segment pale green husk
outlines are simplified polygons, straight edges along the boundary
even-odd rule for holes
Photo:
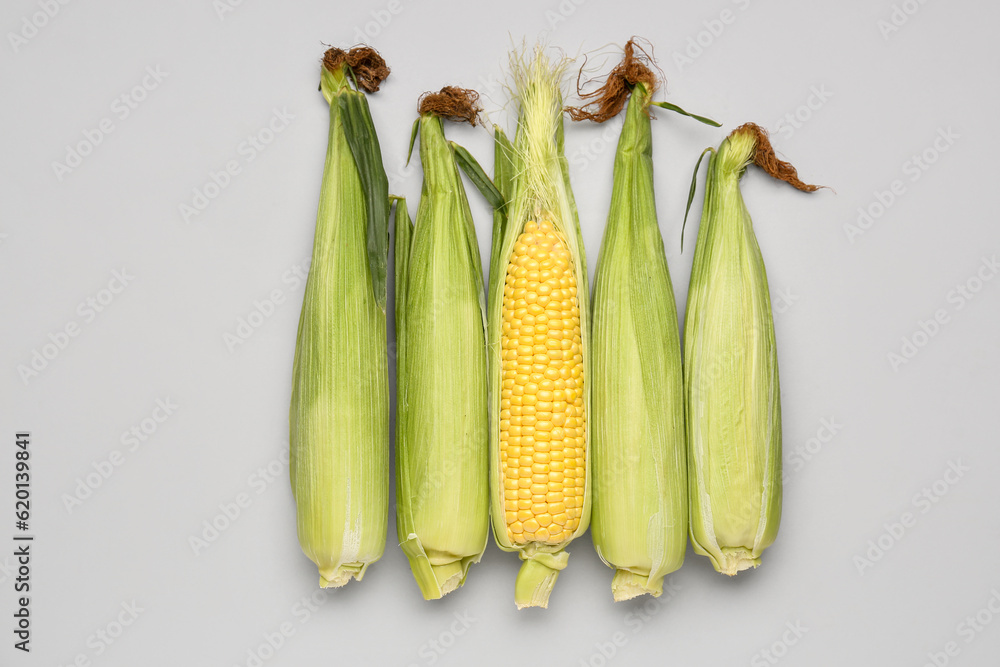
[[[736,132],[724,141],[710,160],[703,212],[694,256],[685,321],[685,389],[689,446],[690,529],[695,552],[708,556],[717,571],[730,575],[760,564],[761,553],[776,537],[781,511],[781,427],[778,373],[773,321],[765,268],[738,182],[755,155],[756,141],[752,132]]]
[[[499,435],[499,388],[501,384],[501,315],[505,271],[516,240],[528,220],[549,219],[565,239],[574,260],[582,328],[584,375],[584,399],[588,444],[590,425],[590,389],[588,277],[576,206],[569,183],[567,162],[564,153],[562,84],[567,62],[552,62],[540,47],[531,53],[513,55],[511,60],[519,118],[514,143],[509,142],[500,130],[496,131],[496,151],[495,182],[507,201],[506,215],[500,215],[495,219],[488,299],[488,320],[490,479],[493,532],[498,546],[505,551],[517,551],[523,562],[515,587],[515,601],[518,607],[535,606],[545,607],[559,571],[565,567],[569,555],[564,550],[570,541],[587,530],[590,514],[590,453],[586,455],[587,477],[583,510],[579,526],[570,539],[559,545],[515,545],[508,540],[505,519]]]
[[[616,153],[611,205],[597,266],[593,302],[592,364],[593,543],[602,560],[616,571],[612,586],[615,600],[625,600],[642,594],[661,595],[663,578],[683,564],[688,532],[687,475],[680,338],[674,295],[655,207],[649,106],[650,92],[646,85],[638,82],[633,89]]]
[[[415,227],[411,228],[404,201],[397,202],[396,223],[397,428],[396,435],[397,526],[400,543],[425,599],[437,599],[463,584],[470,565],[480,560],[488,539],[489,523],[487,405],[484,280],[474,224],[452,145],[445,140],[441,119],[429,113],[419,118],[420,154],[424,178]]]
[[[321,587],[342,586],[354,578],[361,580],[367,567],[382,556],[387,533],[389,470],[389,406],[386,344],[385,279],[388,214],[387,183],[365,96],[350,86],[347,68],[336,72],[322,71],[321,88],[330,106],[330,127],[311,266],[305,289],[294,360],[290,417],[290,477],[297,510],[298,537],[304,553],[319,567]]]

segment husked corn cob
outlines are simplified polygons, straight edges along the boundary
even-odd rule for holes
[[[321,587],[342,586],[353,578],[361,580],[368,566],[383,554],[388,520],[389,412],[386,337],[386,284],[388,205],[387,183],[378,143],[364,93],[352,87],[351,81],[371,92],[389,72],[384,62],[371,48],[359,47],[347,52],[332,48],[325,54],[320,87],[330,106],[330,128],[311,266],[305,289],[295,353],[290,414],[290,477],[297,510],[298,537],[304,553],[319,567]]]
[[[584,95],[586,106],[568,110],[575,120],[607,121],[628,105],[616,153],[611,203],[597,266],[593,299],[592,366],[592,458],[593,489],[592,540],[601,559],[616,571],[611,585],[615,600],[625,600],[644,594],[661,595],[663,578],[683,565],[688,531],[687,469],[680,339],[675,300],[656,212],[653,178],[651,116],[652,96],[658,85],[650,60],[631,39],[625,46],[624,60],[613,69],[601,87]]]
[[[474,224],[456,159],[456,148],[445,139],[441,116],[454,117],[463,110],[469,114],[464,117],[475,125],[477,109],[475,92],[449,87],[421,98],[418,124],[424,180],[415,228],[411,228],[404,200],[397,203],[396,216],[397,450],[397,526],[400,543],[425,599],[438,599],[464,583],[470,565],[479,561],[486,546],[489,528],[488,436],[484,282]]]
[[[702,218],[693,262],[685,325],[685,387],[690,454],[689,467],[692,539],[696,553],[708,556],[716,570],[728,575],[759,565],[761,554],[776,538],[781,512],[781,413],[775,336],[765,267],[738,184],[749,164],[758,164],[769,174],[807,192],[818,188],[801,182],[792,166],[777,159],[762,128],[748,123],[734,130],[710,159]]]
[[[579,526],[584,503],[586,470],[583,357],[581,325],[572,255],[551,223],[527,221],[507,265],[502,312],[503,381],[501,391],[500,451],[504,477],[505,520],[508,537],[517,546],[531,543],[558,544],[569,539]]]
[[[518,552],[523,562],[514,591],[517,607],[546,606],[552,585],[569,558],[564,546],[587,529],[589,519],[588,392],[588,357],[587,278],[583,246],[563,152],[561,81],[564,67],[551,63],[540,49],[529,63],[513,57],[520,121],[513,146],[498,129],[496,180],[507,201],[506,214],[495,221],[488,312],[489,332],[492,518],[495,537],[501,549]]]

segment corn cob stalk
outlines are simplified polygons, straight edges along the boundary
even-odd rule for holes
[[[546,606],[554,581],[569,559],[565,547],[588,528],[590,510],[589,461],[587,446],[589,399],[589,345],[588,286],[584,250],[563,150],[562,93],[563,64],[552,64],[539,47],[528,63],[523,55],[512,58],[520,117],[513,147],[499,132],[497,178],[507,200],[506,214],[496,226],[488,303],[489,398],[492,511],[493,534],[501,550],[517,551],[523,562],[515,587],[516,606]]]
[[[627,600],[643,594],[661,595],[663,577],[683,565],[688,531],[687,469],[680,339],[674,294],[657,218],[654,194],[650,108],[658,82],[649,58],[630,40],[625,47],[625,57],[598,90],[582,95],[588,105],[568,110],[574,119],[602,122],[616,116],[628,100],[628,106],[615,157],[612,199],[597,266],[593,300],[592,365],[592,451],[593,493],[592,538],[600,558],[616,571],[611,585],[615,601]]]
[[[397,529],[402,548],[425,599],[438,599],[464,583],[470,564],[480,561],[488,537],[489,521],[486,348],[485,343],[485,297],[481,263],[474,225],[459,170],[455,147],[445,140],[442,118],[462,116],[475,126],[477,121],[477,93],[448,86],[440,92],[423,96],[415,131],[419,131],[424,182],[415,226],[412,230],[403,200],[396,204],[396,327],[398,346],[397,369]]]
[[[386,273],[388,234],[388,190],[378,142],[364,94],[351,84],[373,92],[389,72],[383,60],[370,48],[360,46],[348,52],[331,48],[324,57],[320,89],[330,105],[330,128],[311,267],[306,285],[295,353],[290,418],[290,478],[296,503],[298,535],[303,551],[319,568],[321,587],[342,586],[354,578],[361,580],[368,566],[383,554],[388,522],[389,411],[386,342]]]
[[[818,188],[800,182],[792,165],[777,160],[762,128],[749,123],[734,130],[710,159],[703,211],[693,262],[685,323],[685,389],[689,443],[689,474],[692,542],[697,553],[708,556],[716,570],[728,575],[759,565],[761,554],[776,538],[781,512],[781,418],[776,346],[768,285],[763,261],[738,184],[750,163],[760,165],[767,173],[807,192]]]

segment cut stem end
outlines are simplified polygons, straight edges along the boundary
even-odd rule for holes
[[[717,571],[728,576],[734,576],[740,572],[749,569],[758,567],[760,564],[760,557],[754,558],[749,550],[745,549],[738,549],[740,550],[723,551],[721,561],[716,566]]]
[[[532,551],[521,551],[520,556],[523,562],[515,583],[515,602],[518,609],[529,607],[538,607],[547,608],[548,600],[553,587],[560,571],[565,568],[568,561],[569,554],[563,550],[553,553]],[[528,545],[530,550],[533,545]]]
[[[651,582],[647,576],[624,570],[616,570],[612,583],[612,592],[616,602],[629,600],[646,594],[656,597],[660,597],[662,593],[662,585],[663,577],[658,578]]]
[[[354,579],[361,581],[363,577],[367,565],[342,565],[335,568],[327,569],[319,569],[320,579],[319,584],[321,588],[338,588],[342,587]]]
[[[516,580],[515,587],[515,604],[519,610],[528,607],[536,607],[547,608],[548,600],[558,576],[559,572],[548,567],[535,560],[528,560],[523,563]]]

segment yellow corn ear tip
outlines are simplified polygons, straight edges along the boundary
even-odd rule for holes
[[[552,58],[541,44],[531,49],[526,48],[511,54],[511,68],[514,85],[514,94],[519,106],[519,120],[518,135],[514,144],[523,172],[520,176],[526,192],[532,193],[537,205],[527,214],[539,217],[545,213],[560,210],[557,202],[559,195],[557,183],[553,181],[550,168],[552,159],[562,159],[555,146],[554,139],[562,130],[563,88],[567,73],[572,60],[564,57]]]

